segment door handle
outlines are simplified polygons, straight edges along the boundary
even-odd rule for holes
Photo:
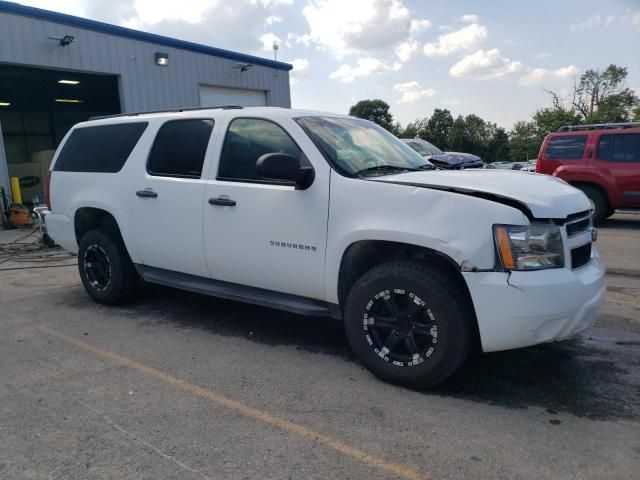
[[[155,191],[151,190],[139,190],[135,193],[138,197],[149,198],[154,198],[158,197],[158,195]]]
[[[222,197],[219,197],[215,198],[209,198],[208,203],[212,205],[227,206],[236,206],[236,201],[228,198]]]

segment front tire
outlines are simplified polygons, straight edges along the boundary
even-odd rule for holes
[[[472,344],[472,316],[465,293],[450,275],[430,266],[410,261],[401,261],[382,264],[371,269],[358,280],[349,293],[345,310],[345,329],[353,351],[366,368],[382,380],[411,388],[422,389],[439,383],[456,371],[468,355]]]
[[[91,230],[82,236],[79,246],[78,257],[78,266],[81,279],[86,291],[96,302],[109,305],[123,302],[135,296],[139,279],[138,275],[121,238],[114,234],[110,235],[100,230]]]

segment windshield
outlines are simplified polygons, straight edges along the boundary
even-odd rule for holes
[[[441,155],[443,152],[438,148],[434,145],[424,140],[408,140],[404,142],[406,143],[413,149],[420,154],[424,156],[429,155]]]
[[[350,175],[362,174],[366,171],[371,173],[380,174],[396,173],[397,171],[430,168],[431,164],[420,155],[384,129],[369,121],[351,118],[325,117],[312,116],[296,118],[297,122],[326,157],[331,164],[343,173]]]

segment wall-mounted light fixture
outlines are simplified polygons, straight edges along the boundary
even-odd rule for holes
[[[82,103],[82,100],[76,99],[57,98],[55,101],[57,103],[74,103],[74,104],[78,103]]]
[[[62,79],[64,80],[60,80],[56,83],[62,84],[69,85],[76,85],[80,83],[79,81],[73,80],[68,80]]]
[[[155,54],[155,61],[158,66],[168,66],[169,64],[169,56],[167,53],[157,52]]]
[[[11,103],[10,102],[0,101],[0,107],[7,107],[11,105]]]
[[[65,35],[62,37],[48,37],[48,39],[58,41],[60,47],[65,47],[71,44],[75,39],[75,37],[71,35]]]

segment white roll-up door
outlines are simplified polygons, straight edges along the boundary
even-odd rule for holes
[[[199,89],[200,95],[200,103],[202,107],[229,105],[237,105],[245,107],[256,106],[266,106],[266,91],[260,90],[238,89],[234,88],[200,85]]]

